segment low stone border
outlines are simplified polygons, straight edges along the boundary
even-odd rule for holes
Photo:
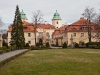
[[[27,51],[24,51],[20,53],[10,57],[2,61],[0,61],[0,67],[4,65],[8,62],[12,60],[21,55],[29,51],[30,50],[25,50]]]

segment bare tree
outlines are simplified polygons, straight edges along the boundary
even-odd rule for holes
[[[38,11],[32,12],[32,15],[33,13],[32,18],[34,28],[34,32],[35,40],[35,46],[36,44],[36,30],[38,25],[43,22],[43,15],[40,10],[36,10]]]
[[[98,14],[97,14],[95,19],[94,21],[97,25],[96,24],[95,29],[96,35],[95,33],[94,37],[99,43],[100,41],[100,13]]]
[[[88,20],[87,24],[88,28],[88,37],[90,43],[91,41],[91,20],[92,22],[96,14],[94,8],[92,8],[86,7],[83,14],[82,15]]]
[[[0,15],[0,27],[4,24],[2,20],[2,17]]]

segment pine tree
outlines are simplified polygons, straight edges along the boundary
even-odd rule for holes
[[[25,45],[25,41],[23,29],[23,24],[22,26],[23,23],[22,22],[20,13],[18,5],[16,7],[15,16],[12,27],[11,36],[10,46],[11,44],[12,46],[15,45],[17,49],[20,48],[21,48]]]

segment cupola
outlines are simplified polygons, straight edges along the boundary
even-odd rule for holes
[[[25,13],[24,14],[23,9],[20,13],[22,21],[27,21],[28,20]]]
[[[57,11],[56,9],[56,13],[54,13],[53,19],[61,19],[60,15]]]

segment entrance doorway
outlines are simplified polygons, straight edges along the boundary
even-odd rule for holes
[[[39,39],[39,44],[42,45],[43,44],[43,40],[41,39]]]

